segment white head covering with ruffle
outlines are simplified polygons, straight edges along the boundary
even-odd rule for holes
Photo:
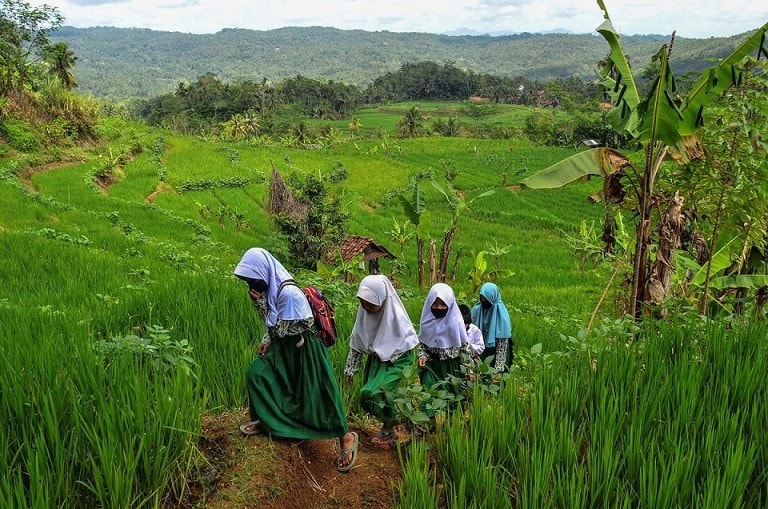
[[[369,313],[360,306],[358,310],[355,322],[350,338],[350,347],[357,352],[368,354],[374,354],[383,362],[413,349],[418,343],[418,337],[411,321],[403,304],[389,279],[383,275],[369,275],[362,279],[356,296],[381,308],[377,314]]]
[[[437,283],[431,287],[424,304],[421,316],[419,335],[420,342],[431,348],[445,349],[458,347],[467,344],[468,340],[463,318],[456,301],[453,289],[445,283]],[[436,318],[431,311],[431,306],[438,298],[448,306],[446,317]]]

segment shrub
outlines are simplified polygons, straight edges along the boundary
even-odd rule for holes
[[[22,152],[32,152],[40,147],[40,141],[29,125],[21,121],[10,119],[0,124],[0,133],[12,148]]]

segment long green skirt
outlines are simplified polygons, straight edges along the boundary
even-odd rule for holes
[[[327,349],[313,333],[307,332],[303,334],[305,341],[301,348],[295,346],[302,336],[289,337],[273,340],[266,354],[258,357],[251,363],[246,381],[249,400],[250,416],[252,420],[260,420],[263,428],[271,434],[279,437],[301,439],[322,439],[340,437],[347,433],[348,428],[339,390],[332,368]]]
[[[391,394],[396,391],[400,380],[402,371],[409,366],[413,365],[413,350],[399,357],[395,362],[383,362],[374,355],[369,355],[364,371],[364,384],[360,390],[360,401],[362,409],[373,415],[385,424],[392,424],[396,419],[395,410],[387,397],[387,392]]]
[[[438,360],[429,360],[424,368],[420,370],[419,375],[422,386],[431,387],[442,381],[448,381],[448,376],[452,375],[456,377],[462,377],[461,368],[461,357],[457,357],[452,359]],[[451,384],[444,384],[443,388],[455,393],[455,386]]]

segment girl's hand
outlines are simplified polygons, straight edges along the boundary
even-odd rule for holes
[[[346,375],[346,382],[348,386],[351,386],[353,382],[353,376],[349,375]]]
[[[426,365],[427,361],[427,357],[423,356],[420,356],[418,359],[418,364],[420,368],[424,368]]]
[[[265,355],[269,347],[269,344],[265,343],[261,342],[263,343],[260,343],[257,349],[257,353],[260,355]]]

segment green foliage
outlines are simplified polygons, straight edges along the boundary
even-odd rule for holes
[[[522,178],[574,152],[565,149],[535,147],[521,140],[418,138],[398,141],[398,154],[366,150],[379,142],[339,143],[330,148],[307,150],[247,143],[230,145],[110,120],[99,125],[110,137],[134,130],[128,137],[151,149],[125,161],[125,177],[100,195],[83,186],[93,161],[36,174],[22,184],[23,161],[0,160],[0,246],[5,258],[0,268],[0,334],[3,438],[0,442],[0,465],[7,474],[0,496],[0,506],[55,506],[155,507],[172,483],[188,480],[203,411],[244,406],[242,375],[253,356],[253,341],[264,329],[231,272],[245,248],[263,244],[279,255],[303,283],[316,281],[333,296],[342,337],[351,330],[356,308],[353,286],[340,281],[322,282],[317,272],[296,272],[293,245],[278,236],[263,212],[267,186],[252,174],[270,160],[283,161],[298,174],[294,183],[302,198],[328,198],[336,172],[347,175],[342,204],[354,233],[377,237],[391,227],[390,217],[402,226],[410,224],[398,203],[383,204],[387,191],[404,188],[452,167],[450,187],[468,198],[494,189],[494,197],[465,210],[457,236],[466,246],[486,246],[484,275],[496,253],[517,273],[503,291],[516,325],[516,365],[502,384],[480,365],[472,369],[476,379],[458,378],[464,412],[450,412],[445,424],[414,452],[402,492],[413,494],[414,507],[509,506],[589,507],[627,503],[643,507],[658,503],[645,493],[657,493],[668,506],[737,507],[739,496],[765,506],[765,447],[762,436],[765,360],[763,328],[734,319],[727,331],[705,330],[701,318],[682,319],[659,331],[638,332],[624,319],[602,320],[587,337],[578,332],[604,281],[577,272],[562,235],[602,216],[582,198],[596,190],[594,181],[536,196],[499,186],[502,172]],[[399,399],[405,422],[422,422],[427,412],[444,413],[449,395],[420,390],[412,377],[392,399]],[[455,215],[444,183],[443,192],[432,186],[421,187],[421,229],[436,236]],[[162,182],[178,183],[231,178],[252,179],[243,185],[157,194],[151,205],[146,198]],[[420,291],[399,280],[399,292],[412,316],[424,301]],[[336,374],[342,373],[348,345],[342,340],[330,353]],[[355,412],[354,390],[341,385],[347,408]],[[462,256],[458,274],[467,274],[476,260]],[[455,282],[458,294],[473,284],[463,277]],[[231,211],[249,226],[241,229],[226,227],[237,221]],[[404,249],[403,264],[413,264],[414,255]],[[395,238],[407,239],[411,228],[402,227]],[[303,177],[321,180],[325,194]],[[390,113],[389,126],[401,115]],[[426,112],[446,105],[423,106]]]
[[[496,281],[511,277],[516,273],[508,269],[501,269],[497,257],[494,269],[488,270],[488,263],[485,257],[489,252],[485,250],[481,250],[475,254],[473,253],[474,264],[468,275],[471,286],[471,294],[475,294],[482,284],[488,281]]]
[[[523,96],[533,101],[531,83],[562,80],[567,89],[569,76],[591,81],[594,76],[594,63],[604,58],[605,50],[599,39],[589,34],[519,34],[500,36],[450,36],[422,33],[371,32],[318,27],[293,27],[267,31],[225,30],[215,34],[190,34],[104,27],[86,28],[62,27],[52,34],[52,40],[65,42],[80,55],[76,72],[81,89],[98,97],[119,101],[135,98],[147,99],[161,93],[172,93],[180,82],[193,83],[200,73],[198,64],[215,55],[221,79],[227,82],[252,81],[254,91],[268,78],[273,83],[299,75],[320,80],[359,84],[365,87],[390,73],[396,74],[404,61],[415,67],[427,62],[439,71],[441,77],[454,78],[457,54],[461,54],[461,69],[471,69],[470,80],[482,79],[477,93],[495,101],[519,94],[519,84],[524,84]],[[736,38],[679,39],[675,73],[703,69],[707,60],[720,57],[724,48],[734,48],[740,40]],[[665,36],[625,36],[625,44],[634,61],[646,61],[655,53]],[[145,64],[150,59],[162,72],[152,72]],[[511,86],[503,86],[505,77],[512,78]],[[385,95],[371,89],[371,98]],[[305,55],[301,60],[290,55]],[[311,39],[314,45],[303,44]]]
[[[585,112],[573,112],[566,116],[561,113],[552,112],[536,111],[527,116],[523,128],[523,134],[535,144],[578,148],[582,146],[582,141],[590,139],[598,140],[602,145],[618,148],[631,148],[633,143],[630,136],[624,133],[618,132],[610,125],[606,112],[595,112],[593,108]]]
[[[745,78],[741,86],[731,89],[708,111],[710,120],[702,127],[702,142],[707,147],[703,158],[676,170],[671,178],[677,189],[686,196],[691,218],[696,218],[691,227],[707,239],[707,252],[716,251],[703,268],[699,269],[690,283],[702,292],[698,297],[704,298],[707,277],[735,276],[748,273],[757,274],[766,272],[759,266],[749,266],[750,252],[764,253],[768,244],[766,233],[767,224],[763,205],[768,198],[767,162],[768,148],[764,133],[768,131],[768,83],[764,61],[748,60],[738,72]],[[749,285],[750,292],[758,289]],[[718,286],[727,280],[720,279]],[[727,250],[722,246],[734,246]]]
[[[35,7],[25,2],[17,0],[1,0],[0,9],[0,95],[20,94],[26,86],[31,85],[34,78],[35,66],[49,44],[49,33],[61,25],[63,18],[56,7],[46,5]]]
[[[8,143],[13,148],[22,152],[32,152],[36,150],[40,147],[40,140],[29,124],[23,121],[7,119],[0,123],[0,134]]]
[[[348,175],[348,170],[341,161],[337,161],[334,166],[324,177],[328,182],[333,183],[338,183],[342,182],[347,179]]]
[[[242,188],[251,183],[251,179],[242,177],[229,177],[231,178],[217,180],[209,179],[203,179],[195,181],[184,181],[174,187],[178,192],[183,193],[192,191],[207,190],[221,188]]]
[[[108,340],[102,340],[94,343],[94,348],[97,353],[105,358],[105,363],[109,363],[109,359],[119,355],[123,352],[129,352],[150,365],[160,373],[174,372],[178,367],[193,378],[197,378],[197,372],[198,366],[192,355],[192,347],[187,339],[175,340],[171,339],[170,331],[158,325],[149,325],[144,332],[143,337],[135,334],[131,334],[124,336],[116,336]]]
[[[274,218],[281,234],[286,238],[294,253],[293,257],[299,265],[305,268],[315,268],[318,262],[328,253],[331,246],[340,242],[346,234],[346,226],[349,219],[349,212],[345,210],[339,198],[330,194],[329,190],[322,180],[312,175],[305,175],[291,174],[286,182],[296,195],[297,199],[308,206],[306,217],[296,217],[283,213]]]
[[[373,395],[381,394],[383,403],[394,410],[394,420],[412,429],[430,426],[435,422],[435,418],[443,419],[449,411],[456,408],[472,397],[479,394],[496,395],[500,392],[500,384],[508,380],[510,374],[497,372],[489,363],[470,360],[468,355],[462,354],[461,377],[452,376],[429,387],[420,384],[417,373],[418,367],[413,364],[400,372],[398,382],[393,389],[383,387]]]
[[[326,82],[303,77],[287,78],[277,84],[273,85],[264,80],[257,84],[249,80],[240,81],[226,85],[212,72],[198,77],[194,83],[180,83],[174,93],[158,96],[143,102],[137,108],[140,115],[153,125],[167,126],[180,131],[191,132],[202,129],[221,133],[227,139],[235,141],[252,140],[267,135],[277,138],[288,135],[294,137],[299,145],[310,143],[308,127],[304,122],[304,118],[331,119],[344,119],[361,104],[359,87],[331,81]]]
[[[662,223],[679,221],[662,213],[663,208],[654,206],[661,199],[655,188],[657,176],[669,152],[681,163],[700,156],[701,146],[695,137],[704,123],[704,108],[728,89],[742,85],[742,76],[737,65],[753,51],[759,56],[766,51],[763,46],[768,25],[764,25],[726,57],[702,75],[696,86],[683,98],[677,96],[677,89],[670,62],[670,49],[665,45],[654,55],[653,61],[658,71],[645,98],[641,99],[618,33],[612,25],[603,1],[597,1],[606,19],[597,30],[609,45],[610,53],[602,68],[601,76],[605,94],[611,98],[613,106],[607,117],[616,131],[628,135],[643,148],[645,159],[643,169],[637,170],[626,157],[620,164],[605,157],[599,149],[563,161],[526,180],[545,187],[564,185],[588,174],[625,176],[633,190],[636,203],[633,209],[638,216],[631,283],[630,300],[633,315],[638,319],[651,309],[647,304],[663,302],[669,296],[669,278],[670,266],[666,259],[679,246],[678,229]],[[669,209],[679,215],[682,202],[676,194],[674,206]],[[623,202],[623,189],[612,202],[631,206],[631,201]],[[614,177],[605,187],[623,187]],[[654,261],[651,253],[655,248],[659,253]],[[654,220],[660,225],[652,229]],[[706,288],[701,308],[706,298]],[[632,171],[624,173],[625,167]]]

